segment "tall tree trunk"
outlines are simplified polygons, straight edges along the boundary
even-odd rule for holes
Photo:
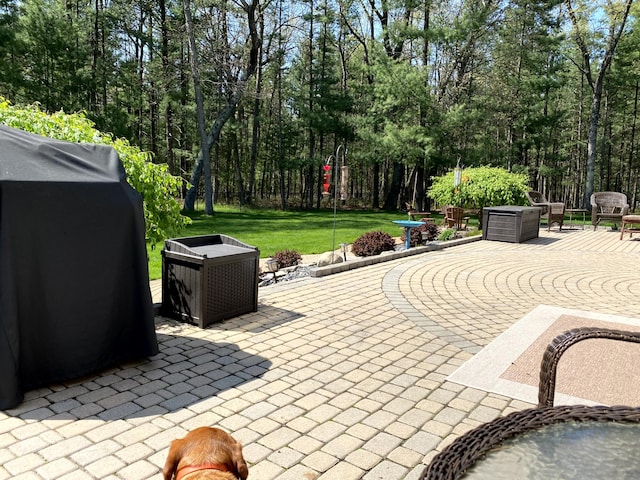
[[[98,65],[100,53],[99,50],[100,25],[101,5],[100,0],[94,0],[94,14],[93,33],[91,38],[92,50],[91,77],[91,85],[89,93],[89,111],[97,111],[97,103]]]
[[[636,80],[634,97],[633,118],[631,130],[630,135],[630,144],[626,176],[626,185],[628,190],[631,191],[631,176],[633,169],[633,162],[635,151],[635,141],[637,124],[638,108],[638,104],[640,88],[640,81]],[[635,201],[633,201],[632,207],[635,209]]]
[[[310,0],[310,19],[308,51],[309,59],[308,101],[309,117],[309,123],[308,127],[309,133],[309,143],[308,148],[310,165],[308,169],[307,178],[307,189],[308,199],[307,208],[312,208],[314,195],[315,171],[313,164],[315,153],[315,135],[312,124],[312,118],[314,106],[314,92],[313,49],[314,15],[314,5],[313,0]]]
[[[391,183],[384,204],[384,210],[396,210],[398,207],[398,203],[402,187],[402,183],[404,174],[404,164],[400,162],[393,162],[393,166]]]
[[[161,50],[164,90],[167,94],[172,88],[172,83],[170,74],[169,57],[169,39],[166,10],[166,0],[159,0],[161,31]],[[169,172],[174,175],[179,174],[179,169],[177,169],[175,164],[174,143],[174,134],[172,101],[170,95],[165,94],[165,112],[164,110],[165,125],[166,159]]]
[[[581,140],[583,135],[584,117],[584,104],[583,97],[585,77],[584,72],[581,72],[580,79],[580,88],[578,98],[578,122],[576,126],[575,138],[573,142],[575,146],[572,150],[574,151],[574,158],[575,166],[574,170],[576,173],[573,180],[576,187],[574,194],[574,201],[572,204],[575,208],[579,207],[582,208],[582,201],[581,188],[583,187],[584,177],[583,173],[586,171],[583,167],[583,143]]]
[[[145,17],[143,8],[140,5],[138,32],[137,31],[138,37],[136,40],[136,56],[138,80],[137,91],[138,101],[137,118],[138,116],[136,135],[137,142],[140,142],[143,137],[143,132],[144,118],[143,114],[144,110],[144,78],[145,56],[145,44],[143,40],[144,36],[143,27],[145,23]]]
[[[322,25],[323,34],[321,36],[320,52],[321,50],[320,63],[320,82],[323,82],[326,77],[326,55],[327,49],[326,45],[327,35],[327,22],[323,20]],[[322,194],[323,188],[321,179],[324,171],[322,165],[318,165],[316,177],[318,179],[316,191],[316,208],[319,209],[321,205]],[[324,143],[325,138],[324,129],[321,128],[319,138],[319,145],[318,149],[321,154],[324,150]],[[336,178],[336,174],[338,167],[339,159],[334,157],[333,166],[334,170],[332,173],[332,178]],[[324,111],[325,107],[321,105],[320,110]],[[333,184],[333,189],[337,188],[337,185]],[[310,72],[312,72],[314,68],[310,67]],[[325,2],[325,14],[327,6]]]
[[[149,141],[150,139],[149,147],[150,151],[157,157],[158,151],[157,141],[158,112],[159,95],[158,95],[156,79],[153,75],[149,75],[149,112],[150,122]],[[149,54],[148,65],[154,64],[155,52],[154,37],[153,33],[154,29],[154,16],[151,11],[149,14],[148,38],[149,46]]]
[[[185,57],[188,51],[183,41],[180,42],[180,60],[179,77],[180,99],[180,110],[183,112],[187,110],[187,103],[189,95],[188,82],[188,75],[185,69]],[[179,132],[179,145],[187,145],[189,136],[187,134],[188,129],[187,124],[187,120],[185,115],[181,115],[178,132]],[[180,173],[187,170],[186,161],[187,163],[186,156],[180,151],[178,168]],[[182,187],[182,197],[185,198],[187,194],[187,182],[183,180]]]
[[[611,140],[609,124],[609,109],[608,98],[605,94],[604,103],[604,117],[602,123],[603,127],[602,130],[601,143],[600,170],[601,174],[600,177],[599,190],[604,190],[606,191],[611,190],[611,164],[610,151],[607,147]]]
[[[425,205],[428,201],[425,192],[428,187],[428,179],[425,175],[425,160],[422,166],[417,167],[416,178],[413,195],[416,200],[417,205],[413,206],[420,211],[425,211]],[[431,1],[424,1],[424,7],[423,32],[427,33],[430,29],[431,11]],[[428,69],[430,64],[429,51],[429,35],[425,34],[422,53],[422,61],[425,68]],[[427,128],[427,109],[420,107],[420,124],[423,128]],[[425,85],[428,89],[429,80],[427,75],[425,75]]]
[[[240,150],[239,146],[238,137],[235,131],[232,130],[231,136],[231,149],[232,153],[233,161],[235,168],[236,179],[238,187],[238,197],[240,205],[243,206],[246,201],[246,192],[244,188],[244,180],[242,175],[241,160]]]
[[[286,186],[285,181],[284,154],[283,135],[283,125],[282,112],[283,108],[282,83],[282,71],[284,67],[284,63],[282,43],[282,35],[278,35],[278,66],[276,78],[277,82],[277,113],[278,135],[278,158],[279,186],[281,206],[282,211],[286,210],[286,200],[287,198],[285,190]],[[282,5],[280,1],[278,8],[279,24],[282,25],[282,18],[283,14]]]
[[[313,165],[309,165],[307,169],[306,182],[307,206],[310,209],[313,205],[315,177],[316,175],[316,167]],[[310,154],[314,152],[314,148],[313,145],[316,140],[312,139],[310,141]]]
[[[597,88],[593,91],[593,95],[590,112],[587,148],[587,160],[585,176],[585,192],[583,198],[583,208],[587,208],[590,203],[590,198],[595,188],[595,175],[597,155],[597,139],[600,117],[600,111],[602,100],[602,84],[599,84]]]
[[[256,95],[253,102],[253,109],[252,116],[253,120],[252,125],[250,161],[249,176],[248,181],[247,194],[245,199],[247,203],[251,204],[253,200],[255,185],[256,166],[257,162],[260,139],[260,119],[261,103],[262,81],[262,69],[261,62],[259,62],[256,72]]]
[[[244,0],[239,0],[239,3],[247,15],[250,39],[250,47],[249,58],[233,92],[228,99],[226,104],[218,114],[206,137],[206,145],[201,148],[196,160],[191,180],[191,185],[185,198],[184,209],[193,212],[197,193],[197,187],[202,169],[201,163],[204,163],[205,151],[209,151],[213,145],[217,143],[222,129],[224,125],[233,114],[246,89],[247,82],[253,75],[257,67],[259,59],[259,51],[261,40],[259,37],[258,26],[259,20],[256,15],[259,5],[259,0],[252,0],[248,2]]]
[[[366,14],[368,22],[368,30],[366,39],[364,33],[360,34],[358,30],[350,23],[348,15],[344,12],[349,10],[344,8],[341,2],[340,6],[340,10],[342,18],[346,27],[353,37],[355,37],[363,51],[363,59],[367,68],[371,67],[371,62],[369,52],[369,46],[375,42],[376,34],[374,20],[374,12],[375,8],[373,2],[371,2],[372,12]],[[371,208],[376,209],[380,207],[380,189],[381,167],[379,161],[375,159],[372,161],[371,196]],[[369,71],[366,76],[367,85],[372,86],[374,83],[374,75]],[[378,133],[379,128],[376,123],[373,127],[374,133]]]
[[[610,18],[609,35],[605,52],[596,78],[594,80],[591,64],[591,53],[580,31],[580,23],[570,0],[564,0],[573,26],[575,40],[582,56],[583,68],[588,82],[593,94],[591,106],[590,121],[588,137],[587,160],[585,176],[585,189],[582,201],[582,208],[589,208],[591,195],[594,191],[595,170],[597,157],[597,139],[604,80],[611,63],[620,38],[624,30],[633,0],[626,0],[622,17],[617,24],[613,24],[615,19]]]
[[[373,165],[372,180],[372,199],[371,208],[375,209],[379,208],[380,202],[380,164],[378,161],[374,161]]]
[[[192,188],[197,187],[199,182],[200,172],[204,170],[205,204],[205,212],[208,216],[213,214],[213,201],[210,164],[210,147],[207,142],[207,137],[205,127],[204,103],[200,85],[199,63],[191,13],[190,0],[183,0],[183,6],[185,18],[185,23],[191,52],[190,57],[190,62],[194,87],[197,120],[200,142],[201,169],[196,168],[193,172],[198,171],[197,178],[193,174],[191,180]]]

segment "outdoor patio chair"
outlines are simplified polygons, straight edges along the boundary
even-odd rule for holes
[[[553,223],[557,223],[559,226],[559,230],[562,230],[565,212],[565,204],[561,202],[549,202],[541,192],[531,190],[527,192],[526,195],[532,206],[541,208],[541,218],[546,218],[547,220],[548,232]]]
[[[628,214],[629,210],[629,205],[627,200],[627,196],[623,193],[615,192],[596,192],[591,195],[590,200],[592,211],[592,223],[594,226],[595,231],[602,219],[622,221],[623,216]]]
[[[445,220],[447,224],[448,228],[455,228],[458,230],[466,230],[468,222],[470,217],[464,215],[464,209],[460,207],[451,206],[447,206],[445,212]]]

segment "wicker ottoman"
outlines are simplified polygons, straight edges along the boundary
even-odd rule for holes
[[[640,215],[624,215],[622,218],[622,222],[620,238],[622,240],[625,232],[628,232],[631,238],[633,233],[640,233]],[[629,227],[626,225],[632,225]]]
[[[162,291],[162,306],[161,311],[164,316],[195,324],[205,329],[209,324],[251,312],[257,312],[259,256],[259,249],[222,234],[206,235],[165,240],[165,247],[162,252],[163,260]]]

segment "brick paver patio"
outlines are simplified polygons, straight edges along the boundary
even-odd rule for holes
[[[21,407],[0,413],[0,479],[158,479],[171,440],[202,424],[223,427],[243,443],[251,479],[339,480],[362,479],[416,479],[434,454],[461,433],[505,413],[533,406],[524,402],[447,382],[447,376],[530,310],[542,304],[629,316],[638,315],[640,240],[619,240],[619,233],[600,230],[540,231],[540,238],[521,244],[480,241],[374,265],[334,275],[283,283],[260,289],[259,311],[202,329],[158,318],[159,354],[148,361],[130,364],[73,383],[30,392]]]

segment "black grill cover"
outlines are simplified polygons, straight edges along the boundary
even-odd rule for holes
[[[53,140],[0,125],[0,409],[8,409],[21,403],[25,391],[87,375],[122,362],[154,355],[158,352],[146,257],[144,216],[141,197],[126,181],[124,169],[114,149],[105,145],[77,144]]]

